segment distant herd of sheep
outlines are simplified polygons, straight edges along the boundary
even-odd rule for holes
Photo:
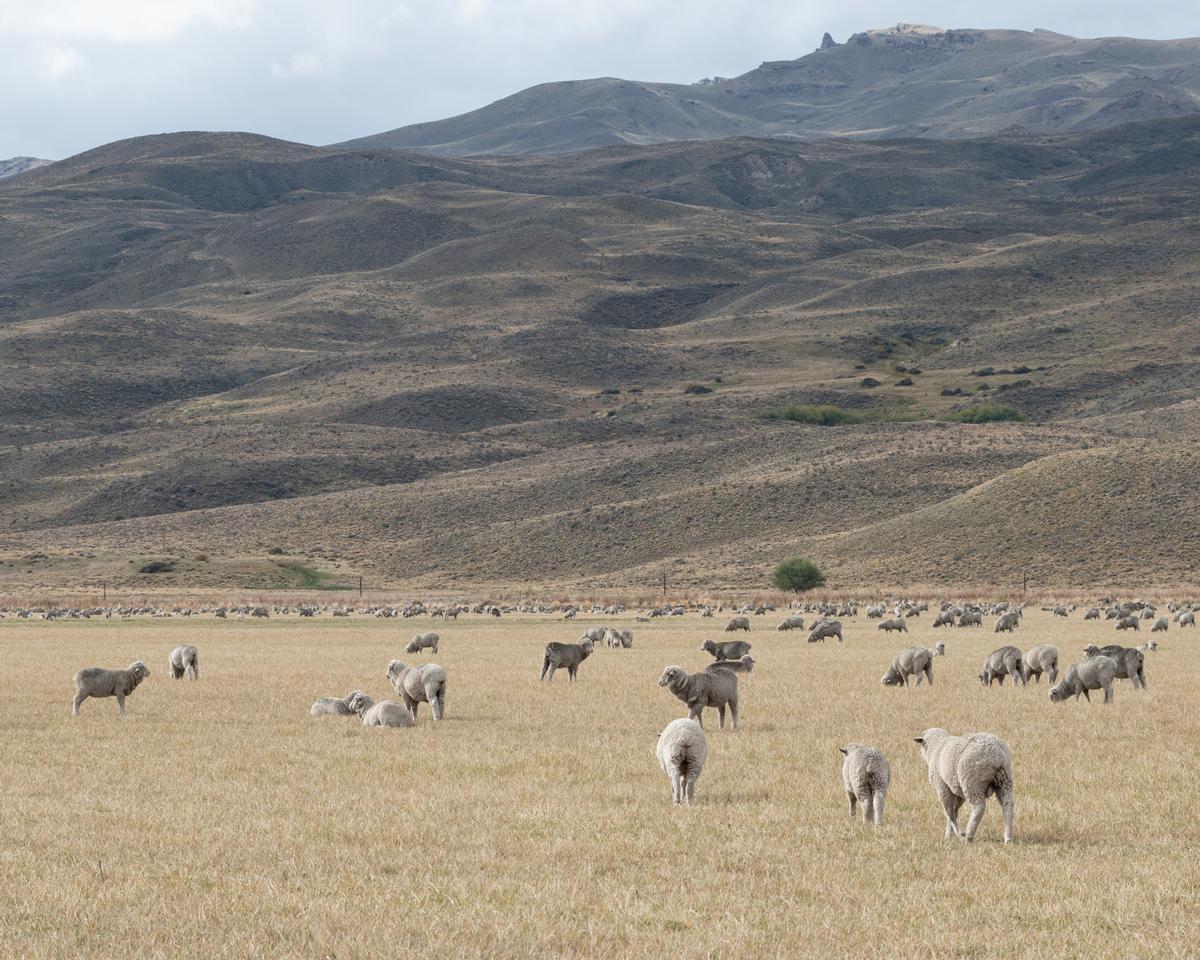
[[[670,722],[657,739],[655,754],[671,785],[673,802],[690,804],[709,751],[701,719],[705,708],[715,709],[722,729],[728,710],[731,730],[738,729],[739,673],[748,673],[755,667],[748,640],[708,640],[699,648],[714,658],[704,670],[691,673],[677,665],[666,666],[657,682],[687,706],[687,716]],[[973,840],[988,797],[995,795],[1003,811],[1005,843],[1012,841],[1014,804],[1011,753],[1005,742],[987,732],[957,737],[933,727],[916,739],[946,818],[946,836]],[[1103,691],[1105,704],[1113,701],[1113,681],[1127,678],[1135,688],[1146,688],[1145,653],[1158,647],[1155,640],[1138,647],[1088,644],[1081,659],[1060,672],[1058,648],[1042,643],[1024,652],[1014,645],[1001,646],[985,659],[977,679],[985,687],[1011,676],[1014,686],[1048,676],[1050,701],[1089,698],[1090,691]],[[428,703],[435,722],[444,718],[447,686],[447,671],[435,662],[412,666],[393,659],[384,674],[400,699],[375,702],[364,690],[353,690],[345,698],[323,697],[311,704],[311,717],[357,716],[364,726],[411,727],[416,723],[419,704]],[[860,805],[865,822],[881,826],[891,773],[888,760],[876,747],[852,742],[843,747],[842,779],[852,819]],[[617,650],[633,647],[633,631],[593,626],[574,643],[550,642],[544,648],[539,679],[550,680],[561,667],[574,682],[580,667],[600,643]],[[86,668],[75,675],[74,717],[85,699],[115,697],[122,718],[126,699],[151,673],[140,659],[123,669]],[[885,686],[933,685],[935,657],[945,656],[946,644],[940,641],[932,647],[911,647],[898,652],[879,682]],[[1012,633],[1019,627],[1025,605],[959,606],[943,604],[932,626],[979,627],[985,613],[997,615],[994,631]],[[1168,630],[1169,621],[1148,604],[1110,604],[1107,610],[1087,608],[1084,620],[1114,619],[1118,630],[1135,629],[1144,620],[1153,620],[1152,633]],[[841,622],[833,616],[857,616],[857,604],[818,604],[805,608],[819,614],[809,629],[808,641],[843,640]],[[867,614],[884,632],[908,632],[907,620],[929,609],[926,603],[898,603],[890,611],[879,604],[867,606]],[[199,680],[199,653],[194,645],[178,645],[167,658],[172,678]],[[438,650],[438,633],[418,633],[405,648],[407,655]],[[1194,627],[1197,605],[1170,607],[1177,625]],[[724,628],[727,633],[751,631],[748,616],[734,616]],[[793,611],[777,628],[782,631],[804,629],[804,618]],[[964,802],[972,807],[964,833],[958,829],[958,814]],[[459,608],[438,608],[441,615],[457,618]],[[498,616],[500,607],[482,606],[477,612]],[[1070,608],[1045,608],[1057,616],[1069,616]],[[651,616],[679,615],[676,608],[665,608]],[[562,614],[572,620],[578,611],[572,606]],[[703,607],[700,616],[712,616],[712,607]]]

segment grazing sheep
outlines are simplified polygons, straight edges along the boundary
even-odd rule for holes
[[[1057,647],[1051,644],[1040,644],[1027,651],[1022,659],[1023,680],[1027,682],[1031,677],[1036,677],[1036,681],[1040,684],[1041,674],[1046,673],[1051,684],[1057,681],[1059,653]]]
[[[1130,629],[1140,632],[1139,621],[1137,617],[1131,615],[1119,618],[1116,625],[1116,630],[1120,631]]]
[[[1144,669],[1144,654],[1135,647],[1123,647],[1119,645],[1107,645],[1099,648],[1094,644],[1088,644],[1083,651],[1086,658],[1098,656],[1106,656],[1114,660],[1117,666],[1116,678],[1121,679],[1129,679],[1135,688],[1146,688],[1147,684]]]
[[[434,631],[415,635],[406,647],[405,652],[409,654],[417,653],[425,649],[431,649],[435,656],[438,651],[439,635]]]
[[[1010,748],[1003,740],[987,732],[954,737],[942,728],[931,728],[914,740],[921,745],[922,758],[927,762],[929,780],[940,800],[946,817],[945,839],[958,836],[968,843],[973,840],[983,814],[988,796],[996,796],[1003,810],[1005,845],[1013,841],[1014,798]],[[972,806],[965,833],[960,833],[957,822],[959,811],[964,801]]]
[[[1090,702],[1089,690],[1104,689],[1104,703],[1110,703],[1114,700],[1112,683],[1117,671],[1117,664],[1112,658],[1105,656],[1092,656],[1068,667],[1061,681],[1049,691],[1049,699],[1053,702],[1059,702],[1073,695],[1077,702],[1081,693]]]
[[[81,669],[74,677],[76,690],[72,706],[72,716],[78,716],[80,705],[89,697],[97,698],[116,697],[120,716],[125,717],[125,698],[132,693],[143,680],[150,676],[150,672],[144,661],[136,660],[124,669],[111,670],[97,667]]]
[[[733,617],[724,629],[725,632],[735,632],[739,630],[750,632],[750,622],[748,618],[744,617]]]
[[[994,632],[1013,632],[1019,623],[1019,614],[1015,611],[1011,611],[1002,615],[997,621],[995,625]]]
[[[331,716],[348,716],[353,715],[357,712],[350,707],[350,703],[356,695],[367,696],[362,690],[354,690],[344,698],[340,699],[332,697],[326,697],[320,698],[313,703],[310,712],[312,717]]]
[[[414,721],[410,711],[403,705],[394,701],[386,700],[376,703],[366,694],[360,691],[352,695],[347,705],[359,715],[363,726],[398,727],[413,727]]]
[[[551,642],[546,645],[540,679],[553,679],[554,672],[559,668],[565,667],[568,671],[570,680],[575,681],[579,665],[594,651],[594,643],[589,639],[585,639],[579,643],[574,644]]]
[[[836,636],[839,642],[843,642],[842,631],[842,623],[838,620],[823,620],[815,622],[807,638],[807,642],[811,643],[819,641],[823,642],[826,638]]]
[[[695,785],[700,776],[707,757],[707,741],[700,723],[691,717],[672,720],[662,731],[656,744],[656,755],[662,769],[671,781],[673,803],[690,805],[693,801]]]
[[[387,678],[401,696],[415,723],[420,701],[429,703],[435,721],[443,720],[447,683],[447,675],[445,669],[438,664],[430,663],[410,668],[397,659],[389,663],[386,673]]]
[[[1190,626],[1194,628],[1195,626],[1195,613],[1192,611],[1187,611],[1179,616],[1178,621],[1180,627]]]
[[[789,616],[777,626],[777,631],[788,631],[796,629],[804,629],[805,621],[802,616]]]
[[[848,799],[849,813],[852,820],[856,817],[856,804],[861,804],[864,823],[873,823],[878,829],[883,823],[885,802],[890,780],[890,766],[883,753],[876,748],[858,743],[851,743],[839,748],[844,757],[842,772],[843,785]]]
[[[1018,679],[1025,684],[1021,651],[1017,647],[1009,645],[1000,648],[995,651],[986,659],[979,675],[980,682],[984,685],[990,687],[992,681],[998,679],[1001,686],[1003,686],[1005,676],[1012,676],[1014,687]]]
[[[1169,623],[1168,619],[1165,617],[1161,617],[1156,620],[1151,629],[1151,632],[1164,632],[1168,631]]]
[[[719,670],[723,669],[732,671],[736,673],[748,673],[752,671],[755,662],[749,654],[747,654],[736,660],[718,660],[713,663],[708,665],[705,669],[709,671]]]
[[[890,619],[884,620],[878,624],[877,629],[882,630],[889,633],[895,631],[908,632],[906,620],[898,617]]]
[[[749,653],[753,646],[748,641],[730,641],[718,642],[711,640],[707,640],[702,643],[700,650],[711,654],[717,661],[736,660]]]
[[[198,656],[198,649],[193,645],[181,645],[173,649],[169,656],[169,664],[173,678],[177,680],[182,678],[186,675],[193,681],[198,680],[199,671]]]
[[[977,610],[966,610],[959,616],[957,626],[959,627],[978,626],[982,626],[982,613]]]
[[[657,683],[661,687],[667,687],[674,695],[688,706],[689,716],[702,723],[702,712],[705,707],[714,707],[718,710],[720,728],[724,728],[725,710],[728,704],[731,714],[731,729],[736,731],[738,719],[738,678],[731,670],[721,669],[689,674],[680,666],[667,666]]]
[[[929,685],[933,685],[933,674],[932,661],[934,654],[931,649],[924,647],[912,647],[897,653],[890,666],[881,679],[881,684],[887,686],[908,686],[908,676],[916,676],[916,686],[919,686],[923,678],[928,680]]]
[[[1095,607],[1092,607],[1087,609],[1084,615],[1084,620],[1099,620],[1101,615],[1099,609]]]
[[[933,648],[934,654],[937,656],[944,656],[946,650],[945,643],[939,641]]]

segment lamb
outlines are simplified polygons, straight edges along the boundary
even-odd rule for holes
[[[1089,690],[1104,689],[1104,704],[1113,702],[1113,680],[1117,672],[1117,663],[1110,657],[1097,655],[1088,657],[1068,667],[1061,681],[1049,691],[1049,699],[1053,702],[1059,702],[1073,695],[1077,702],[1081,693],[1090,702]]]
[[[196,681],[199,675],[198,650],[194,645],[181,645],[173,649],[169,656],[169,665],[173,678],[177,680],[183,678],[186,674],[191,680]]]
[[[419,702],[429,702],[435,722],[443,719],[447,684],[447,675],[445,669],[438,664],[430,663],[410,668],[397,659],[389,663],[386,673],[387,678],[400,695],[414,722],[416,721]]]
[[[1002,808],[1004,820],[1004,844],[1013,842],[1014,798],[1010,748],[1002,739],[984,732],[955,737],[942,728],[931,728],[915,739],[927,764],[929,780],[940,800],[946,817],[945,839],[957,836],[969,843],[973,840],[983,814],[988,796],[996,796]],[[964,835],[958,828],[958,813],[964,801],[970,803],[972,808]]]
[[[89,697],[97,698],[116,697],[121,718],[125,717],[125,698],[134,691],[143,680],[150,676],[150,672],[144,661],[136,660],[129,664],[128,668],[113,670],[97,667],[81,669],[74,677],[76,690],[72,706],[72,716],[78,716],[80,705]]]
[[[1023,671],[1023,667],[1021,651],[1017,647],[1009,645],[1000,648],[995,651],[986,659],[979,675],[980,682],[984,685],[990,687],[992,681],[998,679],[1002,687],[1006,676],[1013,676],[1014,687],[1019,678],[1024,686],[1026,681]]]
[[[709,672],[722,669],[732,671],[736,673],[748,673],[752,671],[755,661],[748,653],[737,660],[720,660],[708,665],[705,669]]]
[[[1137,617],[1130,615],[1119,618],[1116,625],[1116,630],[1120,631],[1128,629],[1132,629],[1140,632],[1139,622]]]
[[[1107,645],[1103,647],[1098,647],[1094,644],[1088,644],[1083,651],[1086,658],[1098,656],[1107,656],[1114,660],[1117,666],[1116,677],[1120,679],[1129,679],[1135,688],[1146,688],[1147,684],[1144,669],[1144,654],[1136,648],[1117,645]]]
[[[691,717],[672,720],[660,734],[656,747],[656,755],[663,770],[671,781],[673,803],[692,805],[695,785],[700,776],[707,757],[707,741],[700,723]]]
[[[411,712],[403,705],[394,701],[386,700],[376,703],[365,693],[358,691],[350,699],[347,705],[360,716],[363,727],[408,727],[413,726],[414,722]]]
[[[1053,644],[1040,644],[1028,650],[1022,659],[1023,680],[1026,682],[1034,675],[1039,685],[1042,673],[1048,674],[1049,682],[1053,683],[1057,680],[1059,652]]]
[[[843,784],[848,800],[850,819],[856,818],[856,804],[861,804],[864,823],[872,823],[877,828],[883,824],[885,800],[890,780],[890,766],[884,755],[877,748],[854,742],[838,749],[845,755],[842,771]]]
[[[925,647],[913,647],[899,652],[894,658],[890,667],[881,678],[881,684],[887,686],[908,686],[908,677],[915,675],[917,687],[923,679],[928,679],[929,686],[933,684],[933,675],[932,660],[935,652]]]
[[[315,700],[310,710],[311,717],[334,716],[345,716],[354,715],[356,711],[349,705],[355,696],[361,694],[365,696],[364,691],[356,690],[351,692],[344,698],[325,697]]]
[[[1151,631],[1152,633],[1157,632],[1167,632],[1170,623],[1166,617],[1159,617],[1152,626]]]
[[[750,628],[750,620],[746,617],[734,617],[729,622],[725,628],[725,632],[734,632],[741,630],[749,632]]]
[[[729,641],[719,642],[707,640],[702,643],[700,650],[709,653],[716,661],[737,660],[749,653],[753,646],[748,641]]]
[[[731,713],[731,729],[736,731],[738,719],[738,678],[731,670],[719,669],[689,674],[680,666],[667,666],[657,683],[661,687],[667,687],[674,695],[688,706],[690,717],[697,720],[702,727],[702,712],[705,707],[714,707],[718,710],[720,728],[724,727],[725,711],[727,704]]]
[[[814,624],[807,638],[807,642],[811,643],[819,641],[823,642],[826,638],[836,636],[839,642],[843,642],[842,631],[842,623],[838,620],[821,619]]]
[[[570,680],[575,681],[579,666],[594,650],[593,640],[585,639],[578,643],[574,644],[551,642],[546,645],[540,679],[553,679],[554,672],[559,668],[565,667],[568,671]]]
[[[878,624],[877,629],[882,630],[889,633],[895,631],[908,632],[906,621],[902,618],[897,617],[891,619],[883,620]]]
[[[428,632],[415,635],[405,649],[405,653],[410,654],[417,653],[425,649],[431,649],[435,656],[438,651],[439,635],[435,632]]]

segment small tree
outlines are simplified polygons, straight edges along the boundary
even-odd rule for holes
[[[775,586],[782,591],[801,593],[825,585],[825,576],[811,560],[795,556],[779,563],[773,572],[772,579]]]

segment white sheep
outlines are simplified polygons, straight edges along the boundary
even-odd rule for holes
[[[394,701],[386,700],[376,703],[366,694],[360,691],[353,695],[347,705],[359,715],[363,726],[410,727],[414,722],[411,712],[403,705]]]
[[[861,804],[864,821],[878,827],[883,823],[885,801],[890,779],[890,766],[884,755],[877,748],[857,743],[851,743],[839,748],[844,757],[842,772],[843,784],[848,799],[849,815],[853,820],[856,816],[856,804]]]
[[[356,695],[367,696],[362,690],[354,690],[344,698],[324,697],[315,700],[310,709],[311,717],[334,716],[348,716],[356,713],[349,705]]]
[[[415,723],[419,702],[426,702],[430,704],[434,720],[443,720],[447,683],[447,675],[444,668],[433,662],[414,667],[408,667],[400,660],[392,660],[387,667],[386,676],[403,700]]]
[[[144,661],[136,660],[124,669],[113,670],[95,667],[81,670],[74,676],[76,690],[72,706],[72,716],[78,716],[79,708],[83,701],[90,697],[98,698],[115,697],[117,700],[120,718],[125,716],[125,699],[146,678],[150,676],[150,672]]]
[[[946,817],[946,839],[957,836],[968,842],[972,841],[984,812],[987,796],[996,796],[1001,804],[1004,820],[1004,844],[1012,843],[1014,806],[1010,748],[1002,739],[984,732],[954,737],[942,728],[931,728],[915,739],[927,764],[929,780],[940,800]],[[964,801],[970,803],[972,807],[965,834],[959,832],[957,821],[959,811]]]
[[[656,755],[662,769],[671,781],[674,804],[692,804],[694,796],[695,785],[700,776],[707,757],[707,741],[699,722],[691,717],[672,720],[661,733],[656,746]]]
[[[180,645],[173,649],[169,656],[169,665],[173,678],[177,680],[182,678],[186,675],[193,681],[198,680],[199,673],[198,650],[194,645]]]

